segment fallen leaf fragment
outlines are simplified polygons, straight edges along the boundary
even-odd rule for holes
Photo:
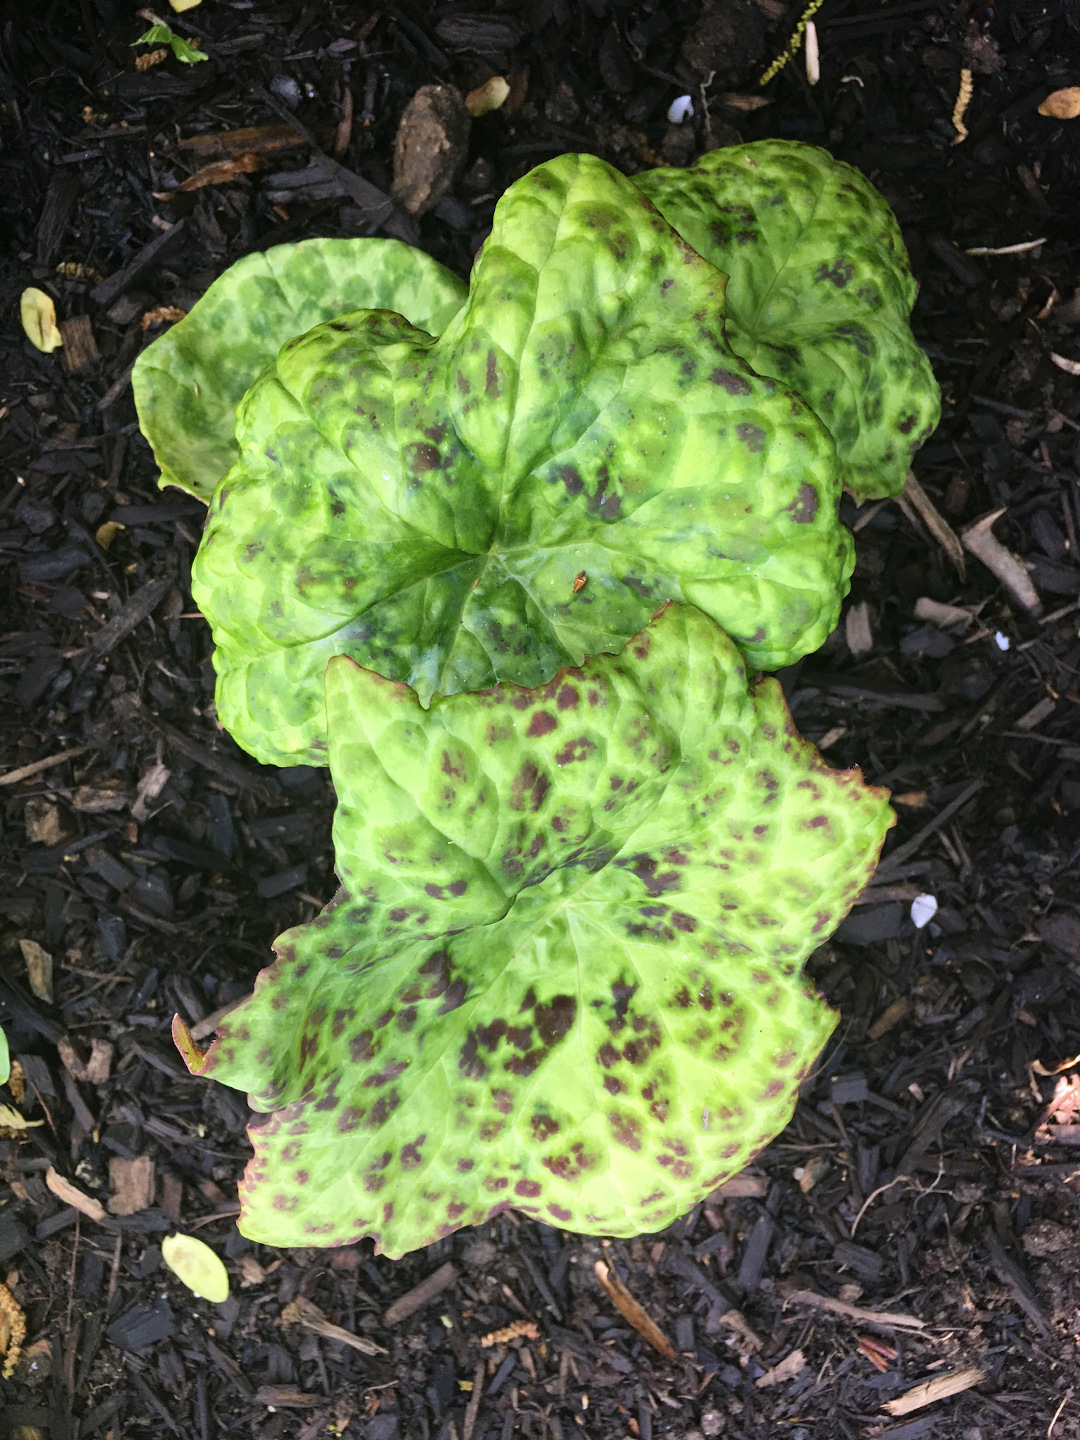
[[[181,1282],[197,1296],[218,1304],[225,1302],[229,1296],[229,1278],[223,1262],[208,1245],[194,1237],[181,1234],[174,1234],[163,1239],[161,1247],[163,1260]]]
[[[1045,117],[1066,120],[1077,118],[1080,114],[1080,86],[1071,86],[1054,91],[1043,100],[1038,107],[1038,113]]]
[[[174,189],[161,193],[158,198],[169,199],[177,195],[191,192],[202,188],[229,183],[240,175],[255,173],[263,168],[265,162],[262,157],[252,152],[238,154],[235,158],[214,161],[195,172]]]
[[[468,93],[465,98],[465,106],[472,118],[477,118],[500,108],[510,95],[510,85],[502,75],[495,75]]]
[[[756,1388],[762,1389],[788,1381],[798,1377],[807,1369],[804,1352],[797,1348],[776,1365],[757,1378],[754,1383]]]
[[[1,1378],[10,1379],[18,1363],[26,1330],[25,1316],[20,1305],[6,1285],[0,1283],[0,1354],[5,1358]]]
[[[74,1208],[91,1220],[101,1223],[106,1217],[106,1211],[99,1201],[80,1190],[50,1166],[46,1173],[46,1184],[48,1189],[65,1204]]]
[[[323,1313],[314,1303],[302,1296],[298,1296],[283,1308],[280,1320],[285,1324],[296,1324],[325,1338],[337,1340],[366,1355],[386,1355],[389,1351],[371,1341],[329,1321]]]
[[[660,1353],[669,1360],[674,1361],[677,1357],[677,1352],[652,1319],[636,1300],[622,1281],[603,1261],[595,1261],[594,1270],[598,1281],[619,1313]]]
[[[896,1417],[906,1415],[935,1402],[966,1391],[986,1378],[986,1373],[981,1369],[970,1367],[950,1374],[938,1376],[932,1380],[918,1384],[901,1396],[891,1401],[885,1402],[882,1408],[891,1415]]]
[[[1050,350],[1049,357],[1056,366],[1068,374],[1075,376],[1080,376],[1080,361],[1072,360]]]
[[[22,292],[20,304],[21,321],[26,336],[40,352],[50,353],[63,345],[63,341],[56,319],[55,305],[51,297],[37,287],[28,287]]]
[[[30,987],[35,997],[50,1005],[53,1003],[53,956],[35,941],[28,939],[20,939],[19,944],[27,970]]]
[[[11,1073],[11,1066],[9,1049],[6,1034],[0,1026],[0,1084],[7,1084]]]
[[[171,9],[178,13],[183,13],[194,8],[201,3],[201,0],[170,0]]]

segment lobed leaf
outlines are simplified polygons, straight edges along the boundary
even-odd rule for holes
[[[140,423],[161,471],[161,485],[175,485],[209,502],[216,485],[240,455],[234,435],[237,409],[242,397],[286,342],[315,325],[360,307],[398,311],[421,329],[438,333],[464,302],[467,289],[457,277],[422,252],[393,239],[309,239],[243,257],[213,283],[187,316],[144,350],[134,365],[132,381]]]
[[[734,350],[760,374],[774,377],[798,392],[828,427],[836,443],[843,483],[859,501],[901,493],[913,454],[936,426],[940,412],[940,393],[927,358],[913,338],[908,321],[917,293],[899,227],[886,201],[860,172],[812,146],[776,139],[714,150],[686,169],[659,169],[634,176],[634,181],[687,242],[730,277],[726,298],[728,335]]]
[[[346,1244],[370,1234],[394,1257],[511,1206],[577,1231],[630,1236],[663,1226],[751,1159],[789,1119],[799,1083],[836,1021],[800,975],[806,954],[830,934],[871,872],[891,817],[883,791],[864,786],[858,771],[836,772],[796,733],[775,680],[748,681],[734,644],[700,610],[671,605],[617,657],[598,657],[532,691],[509,686],[437,700],[425,712],[413,690],[338,658],[326,674],[332,769],[340,800],[334,834],[345,891],[320,918],[279,938],[277,959],[202,1056],[178,1020],[175,1033],[191,1068],[247,1091],[269,1118],[251,1130],[255,1153],[242,1186],[242,1232],[275,1245]]]
[[[724,277],[686,245],[630,182],[595,157],[566,155],[543,165],[512,186],[497,206],[494,228],[474,269],[468,302],[436,342],[392,315],[363,312],[339,317],[286,345],[240,406],[240,459],[216,492],[194,571],[194,596],[215,630],[219,717],[239,742],[262,760],[280,764],[326,760],[322,679],[327,661],[339,652],[416,690],[421,700],[503,682],[535,686],[588,654],[616,652],[669,598],[700,606],[731,634],[753,668],[778,667],[817,647],[834,626],[853,560],[850,538],[837,520],[838,482],[833,441],[804,401],[739,361],[724,338]]]

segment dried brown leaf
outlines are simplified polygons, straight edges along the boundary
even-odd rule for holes
[[[1063,120],[1070,120],[1080,116],[1080,86],[1071,86],[1056,90],[1046,97],[1038,107],[1038,113],[1043,116]]]

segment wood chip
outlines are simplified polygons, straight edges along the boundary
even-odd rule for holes
[[[286,1324],[297,1324],[312,1332],[347,1345],[365,1355],[386,1355],[389,1351],[373,1342],[329,1321],[323,1313],[314,1303],[302,1296],[298,1296],[282,1309],[281,1321]]]
[[[867,601],[861,601],[848,608],[845,617],[845,641],[852,656],[857,659],[862,658],[873,652],[874,641],[870,615],[870,607]]]
[[[882,1328],[920,1331],[926,1329],[926,1322],[913,1315],[897,1312],[889,1312],[863,1309],[847,1302],[806,1290],[791,1292],[784,1305],[800,1305],[815,1309],[827,1311],[861,1323],[873,1325]]]
[[[63,361],[65,370],[71,374],[82,373],[99,365],[101,357],[94,335],[91,320],[87,315],[73,317],[60,323],[59,328],[63,341]]]
[[[467,156],[470,119],[460,92],[452,85],[426,85],[417,90],[403,113],[396,136],[393,163],[392,195],[412,216],[420,216],[435,208],[451,191]]]
[[[510,85],[502,75],[495,75],[465,95],[465,107],[471,117],[477,118],[501,108],[510,94]]]
[[[91,1053],[89,1059],[84,1061],[75,1049],[70,1040],[65,1037],[56,1043],[64,1067],[74,1079],[96,1085],[105,1084],[109,1078],[114,1051],[114,1044],[103,1038],[95,1037],[90,1040]]]
[[[179,186],[164,192],[155,192],[155,198],[170,200],[176,196],[193,192],[202,188],[230,183],[242,175],[249,175],[260,171],[266,163],[261,155],[249,151],[227,159],[217,160],[202,167],[184,180]]]
[[[965,578],[965,563],[962,546],[954,530],[942,516],[913,473],[909,470],[904,489],[899,498],[900,506],[908,516],[917,515],[940,546],[961,578]]]
[[[756,1388],[762,1389],[794,1379],[805,1372],[807,1368],[804,1354],[801,1349],[796,1349],[777,1365],[768,1370],[754,1381]]]
[[[594,1263],[594,1271],[598,1281],[619,1313],[660,1353],[671,1362],[677,1358],[677,1352],[652,1319],[636,1300],[622,1281],[602,1260]]]
[[[99,1201],[80,1190],[50,1166],[46,1173],[46,1184],[49,1190],[65,1204],[72,1207],[88,1218],[100,1223],[106,1218],[106,1211]]]
[[[907,996],[902,996],[890,1004],[879,1016],[870,1027],[868,1031],[868,1038],[872,1040],[878,1040],[904,1018],[912,1006]]]
[[[764,1198],[768,1191],[768,1182],[766,1176],[743,1172],[724,1182],[712,1192],[711,1199],[722,1200],[741,1198]]]
[[[1025,610],[1032,614],[1042,611],[1042,604],[1027,572],[1020,560],[993,535],[991,527],[1005,512],[1004,507],[980,518],[962,532],[961,538],[964,548],[981,560]]]
[[[446,1262],[433,1273],[391,1304],[383,1316],[383,1323],[388,1326],[397,1324],[432,1301],[445,1290],[457,1282],[457,1270],[451,1262]]]
[[[916,600],[914,611],[915,618],[935,624],[942,628],[946,628],[956,625],[970,625],[974,618],[969,611],[961,607],[942,603],[924,595]]]
[[[894,1417],[906,1415],[938,1401],[966,1391],[986,1379],[986,1372],[973,1366],[950,1374],[938,1376],[929,1381],[918,1384],[898,1398],[884,1403],[882,1408]]]
[[[303,148],[307,142],[291,124],[274,124],[262,126],[241,127],[236,130],[197,134],[179,141],[178,148],[192,152],[197,158],[226,157],[246,153],[262,154]]]
[[[115,1155],[109,1159],[110,1184],[112,1192],[108,1204],[108,1211],[115,1215],[132,1215],[147,1209],[154,1203],[156,1185],[153,1159],[148,1155],[136,1156],[130,1159]]]

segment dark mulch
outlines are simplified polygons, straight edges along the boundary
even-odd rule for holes
[[[0,342],[2,772],[67,755],[1,792],[0,1000],[38,1129],[0,1143],[0,1269],[28,1318],[27,1352],[12,1381],[0,1384],[0,1434],[51,1436],[459,1437],[815,1437],[1065,1437],[1080,1434],[1080,1091],[1070,1061],[1080,1052],[1079,703],[1080,382],[1050,358],[1080,359],[1077,182],[1079,124],[1039,116],[1047,92],[1080,81],[1080,20],[1073,0],[827,1],[818,18],[824,77],[815,89],[792,64],[756,112],[733,107],[792,29],[799,7],[773,0],[713,3],[540,0],[525,5],[205,3],[173,22],[204,41],[210,63],[135,71],[129,43],[145,24],[109,0],[12,11],[0,32],[1,200],[8,232]],[[511,80],[510,102],[474,126],[467,169],[453,194],[420,223],[420,244],[464,275],[504,187],[545,156],[580,147],[630,172],[739,138],[779,135],[820,143],[867,171],[896,208],[922,288],[915,323],[945,389],[945,419],[916,466],[922,484],[954,527],[1001,508],[995,532],[1029,567],[1044,613],[1026,615],[976,559],[962,578],[921,523],[894,503],[853,512],[860,556],[851,605],[865,604],[874,648],[857,655],[861,613],[787,679],[803,731],[898,794],[899,823],[879,882],[812,966],[843,1020],[790,1126],[748,1175],[661,1236],[606,1247],[509,1216],[395,1264],[357,1249],[275,1253],[238,1235],[234,1186],[247,1154],[241,1098],[186,1076],[167,1033],[175,1009],[193,1024],[246,992],[276,932],[311,915],[332,890],[328,782],[321,771],[260,771],[214,725],[209,637],[186,588],[201,523],[198,504],[158,490],[125,380],[155,306],[187,307],[229,262],[251,249],[308,234],[362,234],[363,203],[323,174],[289,175],[310,162],[306,147],[275,154],[266,170],[171,201],[154,199],[204,162],[181,142],[200,133],[281,121],[291,105],[327,151],[351,89],[354,113],[344,164],[384,190],[398,117],[418,85],[444,79],[468,89],[497,72]],[[31,282],[51,290],[62,318],[86,317],[94,344],[77,374],[22,341],[17,296]],[[208,1240],[229,1263],[234,1298],[219,1308],[193,1299],[162,1266],[160,1240],[177,1225]],[[137,1156],[154,1163],[152,1205],[94,1223],[46,1188],[47,1168],[101,1199]],[[618,1317],[593,1277],[603,1254],[680,1352],[667,1362]],[[983,1372],[976,1386],[898,1419],[881,1407],[917,1382],[966,1366]],[[368,1355],[287,1321],[298,1299],[382,1350]],[[925,1328],[890,1328],[819,1308],[798,1292],[919,1317]],[[453,1283],[403,1320],[385,1319],[389,1305],[449,1261]],[[949,632],[913,616],[919,596],[972,608],[972,621]],[[53,1004],[32,994],[23,940],[53,955]],[[949,123],[962,66],[975,72],[964,144]],[[480,1335],[527,1318],[541,1337],[479,1348]],[[908,909],[920,890],[938,897],[936,920],[916,933]],[[667,104],[690,90],[698,112],[688,126],[667,125]],[[964,253],[1042,238],[1042,246],[992,258]],[[756,1383],[798,1349],[788,1380]],[[730,1319],[736,1308],[762,1343],[756,1352]]]

